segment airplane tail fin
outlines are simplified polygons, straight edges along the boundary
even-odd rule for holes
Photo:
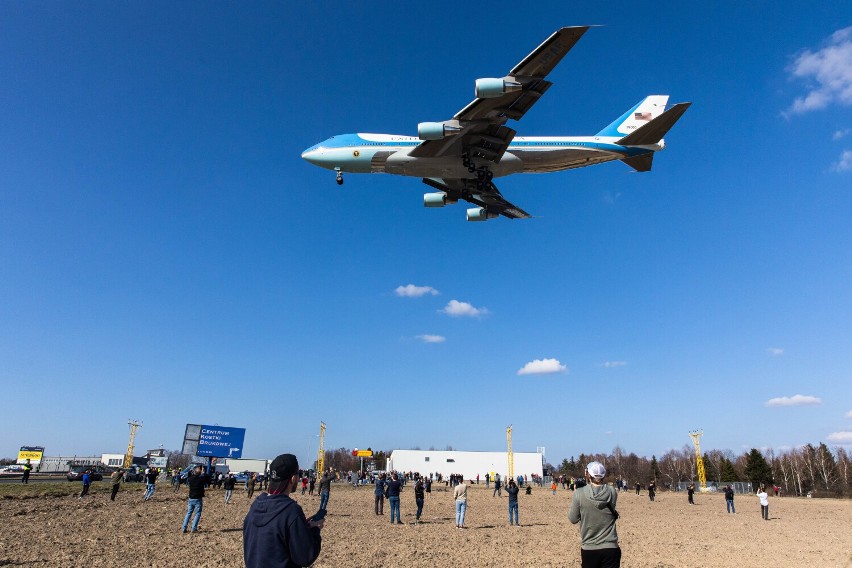
[[[620,117],[595,135],[599,137],[615,137],[622,138],[636,131],[664,113],[669,96],[667,95],[652,95],[647,97],[626,112]]]
[[[692,103],[678,103],[667,110],[657,117],[616,142],[618,144],[624,146],[639,146],[656,144],[660,142],[665,135],[686,111]]]

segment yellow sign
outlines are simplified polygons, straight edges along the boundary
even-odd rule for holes
[[[20,464],[25,462],[28,458],[32,462],[40,462],[42,458],[43,454],[43,450],[38,451],[26,450],[19,451],[17,462]]]
[[[358,450],[356,454],[357,457],[372,457],[374,453],[370,450]]]

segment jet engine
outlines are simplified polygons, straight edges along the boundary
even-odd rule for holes
[[[523,85],[519,83],[500,78],[482,78],[475,81],[475,96],[478,98],[492,98],[499,97],[506,93],[519,91],[523,89]]]
[[[418,124],[418,137],[422,140],[440,140],[446,137],[459,133],[461,128],[439,122],[424,122]]]
[[[424,207],[444,207],[446,204],[446,194],[442,192],[438,192],[436,193],[428,193],[424,195]]]
[[[498,214],[490,212],[488,212],[485,208],[480,207],[467,209],[467,221],[473,222],[484,221],[494,218],[498,217]]]
[[[424,207],[444,207],[445,205],[457,203],[457,200],[450,198],[445,192],[438,192],[434,193],[428,193],[424,195]]]

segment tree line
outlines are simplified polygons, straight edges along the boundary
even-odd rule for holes
[[[754,488],[760,485],[777,486],[787,495],[835,496],[852,495],[852,470],[849,453],[844,447],[837,447],[832,450],[824,443],[777,451],[770,448],[763,451],[754,448],[737,456],[731,450],[711,450],[703,453],[702,458],[708,483],[714,482],[720,486],[730,482],[751,482]],[[654,454],[650,459],[626,452],[617,445],[610,453],[580,454],[578,458],[564,459],[555,471],[562,475],[577,477],[582,476],[586,464],[591,461],[599,461],[605,465],[610,476],[645,485],[651,480],[671,486],[679,482],[697,482],[696,454],[693,446],[685,445],[679,450],[669,450],[658,459]]]

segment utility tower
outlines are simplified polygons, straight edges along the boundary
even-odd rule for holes
[[[514,479],[514,460],[512,446],[512,426],[510,425],[506,430],[506,434],[508,449],[508,476],[509,480]]]
[[[134,444],[135,434],[137,429],[142,426],[142,423],[135,420],[129,420],[128,423],[130,430],[129,444],[128,445],[127,450],[124,461],[123,467],[126,468],[130,467],[132,463],[134,448]]]
[[[692,439],[694,444],[696,456],[696,466],[701,492],[705,492],[707,483],[706,478],[706,474],[700,448],[700,438],[703,434],[703,431],[699,430],[689,432],[689,435]]]
[[[319,445],[317,463],[317,468],[318,476],[321,477],[324,470],[324,438],[326,427],[326,425],[321,421],[320,426]]]

